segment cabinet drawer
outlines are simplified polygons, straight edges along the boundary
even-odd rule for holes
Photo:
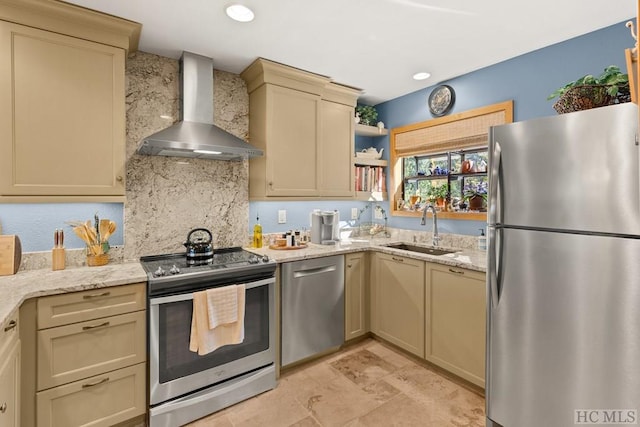
[[[104,288],[38,298],[37,309],[38,329],[42,329],[116,315],[145,309],[146,305],[145,283]]]
[[[43,330],[37,332],[37,364],[38,374],[37,389],[42,390],[142,362],[146,360],[146,321],[145,310],[116,316],[110,317]]]
[[[146,387],[145,362],[136,365],[107,373],[37,393],[36,399],[37,411],[37,427],[59,426],[72,427],[78,426],[108,427],[146,413]]]
[[[16,310],[10,315],[4,323],[0,325],[0,354],[6,346],[6,349],[13,344],[17,340],[19,336],[18,321],[18,311]]]

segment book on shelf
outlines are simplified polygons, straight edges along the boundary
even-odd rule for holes
[[[356,191],[373,192],[386,192],[386,175],[385,168],[380,166],[355,166],[355,187]]]

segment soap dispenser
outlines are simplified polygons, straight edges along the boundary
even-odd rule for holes
[[[262,226],[260,225],[259,220],[259,215],[257,215],[256,221],[257,221],[255,225],[254,224],[253,235],[253,247],[256,248],[262,248],[263,244]]]
[[[487,242],[485,234],[485,230],[481,228],[480,230],[480,234],[478,237],[478,249],[481,250],[486,250],[487,248]]]

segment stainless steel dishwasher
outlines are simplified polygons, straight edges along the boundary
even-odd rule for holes
[[[281,349],[281,365],[285,366],[343,344],[344,340],[344,256],[336,255],[287,263],[283,263],[281,271],[282,276],[281,327],[282,334]]]

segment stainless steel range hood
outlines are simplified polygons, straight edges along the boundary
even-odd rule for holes
[[[183,52],[180,62],[180,77],[181,121],[165,129],[147,137],[140,144],[137,150],[138,154],[224,160],[239,160],[243,158],[255,157],[264,155],[263,151],[256,148],[213,124],[213,62],[211,58],[187,52]]]

